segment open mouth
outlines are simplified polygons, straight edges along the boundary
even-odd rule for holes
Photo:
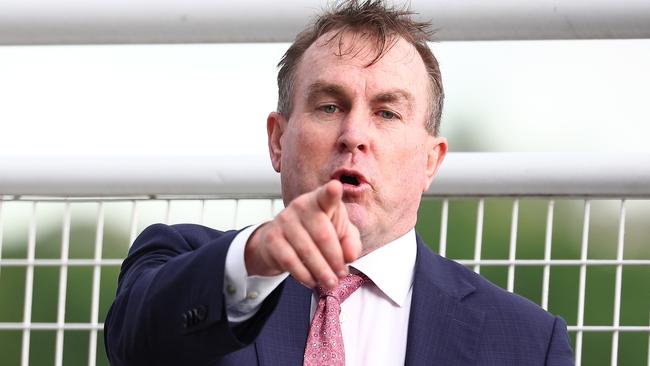
[[[344,174],[342,176],[341,174],[340,180],[342,184],[347,184],[351,185],[358,186],[360,185],[360,181],[357,176],[354,175]]]
[[[360,189],[368,184],[367,180],[363,174],[355,170],[351,169],[343,169],[338,170],[333,174],[331,179],[335,179],[340,181],[347,189]]]

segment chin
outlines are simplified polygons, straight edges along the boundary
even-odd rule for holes
[[[348,217],[352,223],[356,226],[362,236],[364,235],[364,230],[368,224],[368,214],[367,209],[363,206],[357,203],[349,202],[345,204],[348,215]]]

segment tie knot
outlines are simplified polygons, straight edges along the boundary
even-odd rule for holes
[[[355,291],[362,286],[364,282],[368,280],[366,276],[362,274],[349,274],[340,280],[338,285],[334,288],[330,290],[327,290],[321,287],[317,287],[316,289],[320,297],[332,296],[337,299],[340,304],[351,295]]]

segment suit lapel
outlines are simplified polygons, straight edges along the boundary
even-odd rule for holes
[[[302,365],[309,326],[309,320],[311,301],[311,291],[297,282],[290,276],[285,280],[283,292],[272,316],[270,317],[255,344],[259,365],[263,366],[286,365]]]
[[[413,291],[409,323],[405,365],[471,365],[475,363],[478,344],[483,322],[484,313],[462,303],[462,299],[475,291],[474,287],[462,279],[456,265],[440,257],[429,250],[418,236],[418,248],[414,276]]]

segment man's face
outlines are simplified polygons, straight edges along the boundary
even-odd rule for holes
[[[373,65],[367,67],[375,55],[372,41],[347,34],[342,37],[344,54],[340,56],[338,39],[325,43],[332,35],[324,34],[306,51],[296,70],[292,112],[289,120],[274,112],[268,118],[269,145],[274,168],[281,173],[282,189],[285,205],[301,194],[311,191],[333,179],[343,182],[343,197],[350,219],[360,230],[364,254],[404,234],[414,226],[422,193],[427,189],[446,152],[446,140],[431,136],[423,127],[429,115],[430,85],[423,61],[413,46],[401,39]]]

